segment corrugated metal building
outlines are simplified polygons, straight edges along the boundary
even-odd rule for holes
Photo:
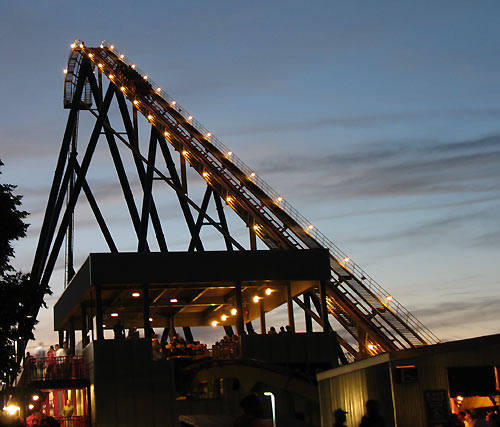
[[[497,366],[500,366],[500,334],[444,343],[406,351],[387,353],[317,374],[319,392],[322,427],[333,426],[333,413],[338,407],[347,411],[347,426],[358,426],[365,411],[365,404],[368,399],[376,399],[380,406],[380,412],[388,426],[416,427],[429,426],[444,426],[451,412],[456,413],[460,410],[471,409],[479,412],[484,411],[500,402],[498,396],[500,392]]]

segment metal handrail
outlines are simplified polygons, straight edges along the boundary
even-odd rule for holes
[[[202,135],[242,172],[285,212],[301,226],[303,230],[321,246],[329,249],[331,257],[364,286],[368,288],[386,307],[415,331],[418,331],[429,344],[440,342],[438,338],[388,292],[345,253],[287,201],[251,168],[231,150],[215,135],[198,121],[171,96],[135,64],[128,57],[109,41],[103,40],[100,45],[101,48],[110,50],[124,62],[135,69],[151,85],[153,90],[160,96]],[[76,40],[77,46],[84,43]]]

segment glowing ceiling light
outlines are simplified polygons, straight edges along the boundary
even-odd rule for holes
[[[237,310],[238,309],[235,308],[231,309],[231,315],[233,315],[233,316],[237,314]]]
[[[138,103],[138,100],[134,100],[133,103],[135,105],[139,104]]]
[[[260,301],[260,297],[256,295],[252,298],[252,300],[254,303],[258,303]]]
[[[175,106],[176,105],[176,101],[174,99],[171,103],[172,106]]]
[[[367,348],[370,350],[374,350],[375,346],[372,344],[368,344]]]
[[[233,153],[231,152],[233,151],[228,151],[227,154],[230,158],[231,157]]]
[[[79,47],[82,48],[84,47],[83,43],[80,43]]]
[[[89,53],[88,56],[90,58],[92,58],[94,55],[91,53]]]
[[[15,405],[10,404],[2,409],[8,413],[8,414],[12,416],[19,412],[20,411],[20,407]]]
[[[114,49],[114,45],[111,45],[110,48],[110,50],[113,50]]]
[[[103,49],[104,47],[104,45],[102,44],[100,44],[100,48]]]
[[[464,400],[463,396],[458,396],[456,397],[457,401],[462,402]]]
[[[146,76],[145,74],[143,77],[144,80],[147,80],[148,78],[147,74]]]
[[[157,89],[156,87],[156,92],[159,92],[157,93],[161,92],[161,88],[159,86]]]
[[[206,135],[207,138],[210,138],[211,137],[211,133],[209,131]]]
[[[271,295],[273,291],[272,290],[271,288],[267,288],[265,291],[265,294],[269,296],[270,295]]]
[[[182,153],[185,157],[188,153],[186,150],[183,150]]]
[[[171,298],[170,301],[172,303],[177,303],[178,301],[178,299],[176,298]]]
[[[29,404],[28,406],[29,410],[31,410],[35,407],[34,406],[33,404]]]
[[[308,229],[311,230],[315,227],[313,226],[312,224],[308,226]]]
[[[388,301],[392,301],[393,297],[389,295],[384,298]]]
[[[281,202],[283,199],[283,197],[279,196],[277,199],[278,202]]]
[[[110,316],[113,317],[117,317],[120,315],[117,313],[111,313]]]
[[[35,394],[35,395],[32,396],[32,400],[35,401],[39,400],[39,396]]]
[[[214,320],[211,322],[211,326],[213,327],[217,327],[218,323],[218,321]]]
[[[109,79],[113,79],[114,77],[113,73],[112,75],[111,73],[109,76]]]
[[[187,119],[188,120],[192,120],[193,118],[193,116],[189,115]]]
[[[98,65],[99,68],[102,68],[103,66],[102,62],[101,64],[100,62]]]
[[[228,316],[225,314],[224,313],[221,317],[221,319],[223,322],[227,320]]]
[[[69,46],[73,49],[76,47],[76,43],[73,43]]]
[[[259,230],[260,226],[257,224],[256,223],[253,227],[254,230]]]
[[[131,66],[132,69],[135,69],[136,67],[135,63],[134,65],[133,63]]]
[[[127,89],[123,86],[119,88],[121,89],[120,90],[123,92]]]
[[[63,71],[64,74],[67,74],[68,70],[65,68]]]
[[[208,177],[209,173],[208,175],[208,171],[207,173],[206,171],[202,173],[203,177]]]
[[[140,293],[138,292],[134,292],[130,295],[135,298],[136,298],[140,297]]]
[[[153,321],[153,318],[151,317],[150,316],[148,320],[151,322]]]
[[[250,175],[251,178],[254,178],[256,176],[255,172],[252,172]]]
[[[165,137],[169,137],[170,136],[169,132],[165,131],[164,134]]]
[[[226,200],[228,203],[232,201],[233,200],[232,197],[228,196],[227,195]]]
[[[148,120],[152,120],[153,118],[153,116],[151,115],[149,115],[147,116]]]
[[[350,258],[348,257],[344,257],[343,261],[346,263],[350,261]]]
[[[118,57],[123,60],[125,56],[122,54]]]

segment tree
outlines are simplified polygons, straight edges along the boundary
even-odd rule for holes
[[[30,284],[29,275],[16,271],[10,262],[14,254],[13,242],[26,236],[28,225],[24,221],[29,213],[20,209],[22,196],[13,194],[16,186],[8,184],[0,184],[0,376],[5,380],[12,379],[17,374],[19,366],[16,360],[15,342],[21,342],[25,343],[30,339],[34,339],[33,332],[36,320],[32,314],[34,305],[40,300],[40,294],[45,295],[46,290],[40,290]],[[0,167],[4,165],[0,159]]]

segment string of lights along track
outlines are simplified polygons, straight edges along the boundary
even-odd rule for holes
[[[205,127],[161,87],[157,84],[127,56],[110,42],[104,41],[96,47],[88,47],[82,40],[75,40],[71,45],[72,52],[70,58],[88,58],[96,69],[109,80],[156,129],[184,158],[226,202],[236,213],[247,212],[254,221],[250,225],[255,233],[269,248],[292,249],[328,248],[330,254],[332,277],[326,290],[328,312],[365,348],[359,349],[373,355],[386,351],[402,349],[437,343],[439,339],[406,309],[397,300],[329,239],[310,221],[303,216],[251,168],[247,165],[210,130]],[[65,85],[65,102],[71,95],[71,89],[75,84],[79,70],[68,63]],[[359,340],[360,327],[365,331],[363,345]]]

